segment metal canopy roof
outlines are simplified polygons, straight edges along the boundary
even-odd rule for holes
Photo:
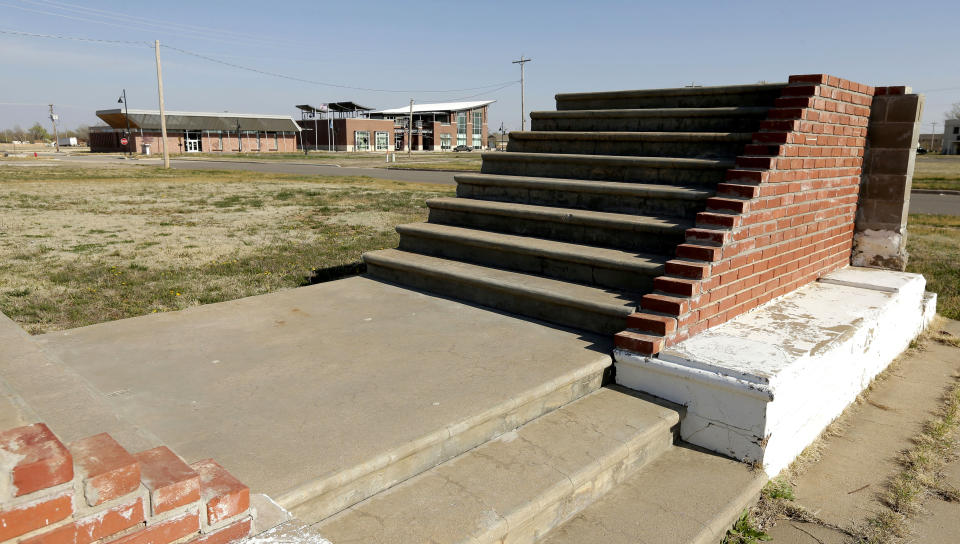
[[[239,125],[239,130],[278,132],[292,132],[301,130],[291,116],[233,113],[218,113],[166,111],[166,127],[171,130],[237,130]],[[160,130],[160,114],[158,110],[143,110],[129,109],[130,128]],[[123,109],[97,110],[96,115],[114,129],[126,129],[126,119]]]
[[[373,111],[373,108],[366,107],[358,104],[352,101],[343,101],[339,102],[334,102],[322,105],[318,107],[304,104],[295,106],[300,110],[313,113],[338,112]]]
[[[438,113],[453,112],[473,109],[488,105],[496,101],[493,100],[486,100],[484,101],[454,102],[414,104],[413,109],[413,113]],[[410,106],[376,111],[379,114],[406,114],[410,112]]]

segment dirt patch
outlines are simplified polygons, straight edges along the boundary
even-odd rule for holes
[[[32,333],[40,333],[263,293],[310,282],[316,271],[358,262],[363,251],[396,246],[395,224],[424,220],[426,198],[449,194],[453,188],[398,183],[362,177],[285,176],[233,171],[200,172],[138,167],[133,169],[35,169],[7,165],[0,172],[0,309]]]

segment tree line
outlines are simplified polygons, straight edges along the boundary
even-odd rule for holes
[[[45,127],[38,122],[29,128],[24,130],[18,123],[11,128],[3,129],[0,133],[0,143],[10,143],[14,141],[30,142],[39,141],[52,141],[54,137]],[[88,140],[89,134],[89,126],[85,125],[80,125],[74,129],[58,129],[60,138],[69,137],[75,137],[79,140]]]

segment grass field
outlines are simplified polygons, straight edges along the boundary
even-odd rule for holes
[[[84,168],[18,166],[14,163],[0,166],[0,310],[34,334],[243,297],[307,284],[330,268],[356,263],[365,250],[396,246],[395,224],[424,220],[426,198],[453,193],[453,187],[411,184],[360,177],[325,177],[263,174],[254,172],[165,170],[150,167],[90,169]],[[939,293],[939,312],[947,317],[960,320],[960,217],[911,214],[908,241],[910,271],[925,274],[929,289]]]
[[[426,198],[452,193],[453,187],[411,184],[360,177],[323,177],[261,174],[252,172],[164,170],[158,168],[110,169],[35,168],[5,165],[0,171],[0,310],[34,334],[254,295],[310,283],[316,271],[357,262],[365,250],[396,246],[395,224],[424,220]]]
[[[960,319],[960,216],[911,214],[909,218],[908,227],[908,271],[923,274],[927,281],[927,290],[938,293],[938,313],[951,319]]]
[[[928,155],[917,156],[912,188],[917,189],[937,189],[960,190],[960,155]]]

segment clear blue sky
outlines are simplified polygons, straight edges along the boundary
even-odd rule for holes
[[[949,0],[914,3],[886,1],[858,2],[720,2],[699,0],[646,2],[582,1],[389,2],[255,1],[171,1],[156,2],[49,0],[0,0],[0,29],[108,40],[154,41],[263,70],[347,86],[399,90],[405,92],[377,92],[337,88],[277,78],[220,65],[168,49],[162,50],[166,105],[169,110],[223,111],[295,114],[293,105],[350,99],[377,108],[405,106],[411,97],[422,103],[469,97],[494,99],[490,127],[520,128],[520,86],[434,93],[420,91],[472,88],[520,79],[513,61],[522,54],[534,60],[527,64],[527,110],[552,109],[556,92],[605,90],[783,81],[790,74],[825,72],[872,85],[906,84],[927,95],[924,132],[936,120],[940,131],[945,111],[960,98],[960,60],[957,37],[960,2]],[[46,121],[46,103],[55,103],[66,127],[96,123],[95,109],[117,107],[117,95],[126,87],[131,108],[157,108],[156,79],[152,48],[136,44],[105,44],[0,34],[0,127]]]

